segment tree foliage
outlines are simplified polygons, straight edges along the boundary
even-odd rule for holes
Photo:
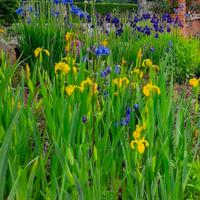
[[[19,4],[18,0],[0,0],[0,24],[7,25],[8,25],[14,21],[14,18],[16,18],[16,15],[15,10],[18,8]]]

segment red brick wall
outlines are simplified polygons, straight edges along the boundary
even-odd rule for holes
[[[182,27],[181,31],[185,36],[195,35],[200,34],[200,19],[191,20],[187,20],[186,22],[186,15],[187,9],[186,4],[186,0],[178,0],[179,6],[177,10],[178,10],[178,14],[173,15],[173,17],[174,17],[178,16],[183,26],[183,29]],[[197,2],[200,3],[200,0],[193,0],[193,2]]]
[[[190,35],[200,35],[200,19],[196,20],[193,20],[192,22],[192,26],[190,32],[189,30]]]

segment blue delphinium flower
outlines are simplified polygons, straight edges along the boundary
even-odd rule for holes
[[[146,14],[142,14],[144,15],[142,16],[144,20],[150,19],[151,17],[149,13],[144,13]]]
[[[147,26],[145,26],[144,30],[144,34],[149,35],[151,34],[150,28]]]
[[[173,42],[171,41],[169,41],[168,44],[169,47],[172,47],[173,46]]]
[[[103,70],[100,74],[102,78],[106,78],[107,76],[111,71],[111,69],[109,65],[105,70]]]
[[[96,47],[95,53],[97,56],[101,56],[108,55],[110,54],[110,50],[106,47],[101,45],[101,47],[100,45],[97,49]]]
[[[21,7],[17,9],[16,12],[18,15],[22,15],[24,10],[23,7]]]
[[[116,74],[120,74],[120,72],[121,70],[119,65],[117,65],[114,67],[114,71]]]
[[[91,21],[91,17],[88,13],[86,16],[86,18],[88,23],[92,22]]]
[[[131,117],[131,112],[132,110],[129,106],[126,110],[126,114],[124,119],[121,121],[121,125],[124,126],[128,125],[130,121]]]
[[[111,21],[111,14],[107,14],[105,19],[106,21],[106,22],[110,23]]]
[[[102,78],[106,78],[107,74],[107,72],[105,70],[101,72],[101,76]]]
[[[79,15],[80,10],[81,9],[75,6],[71,6],[71,13],[77,15]]]
[[[169,15],[168,14],[167,23],[171,24],[172,22],[173,24],[173,20],[171,16]]]
[[[33,7],[31,6],[29,6],[28,9],[29,12],[33,12]]]
[[[137,110],[139,109],[139,105],[138,104],[134,104],[134,109]]]
[[[57,17],[58,17],[60,13],[58,9],[57,11],[56,11],[54,16]]]
[[[138,32],[142,32],[142,27],[138,26],[136,27]]]
[[[82,18],[86,17],[86,19],[88,14],[84,12],[79,8],[73,5],[71,7],[71,13],[74,14],[79,17]]]
[[[111,67],[109,66],[104,70],[109,74],[111,71]]]
[[[134,18],[134,22],[136,23],[140,21],[140,20],[136,15]]]
[[[153,24],[154,29],[156,32],[160,30],[159,29],[158,24]]]
[[[73,0],[62,0],[62,3],[63,5],[70,4],[70,5],[73,4]]]
[[[59,10],[55,11],[54,9],[50,9],[52,10],[50,11],[52,16],[57,17],[58,17],[60,13],[59,14]]]
[[[154,24],[158,24],[159,23],[159,19],[154,15],[151,19],[151,21],[150,22]]]
[[[159,36],[157,32],[154,36],[155,38],[159,38]]]
[[[87,122],[87,118],[84,114],[82,117],[82,122],[85,124]]]
[[[160,25],[159,32],[162,33],[164,32],[164,28],[161,26]]]
[[[169,27],[167,27],[167,31],[168,33],[171,32],[171,28]]]
[[[119,20],[117,17],[114,17],[111,22],[114,24],[119,24],[120,21]]]
[[[167,20],[169,14],[167,13],[165,13],[162,17],[163,22],[164,21],[168,21]]]
[[[117,29],[116,32],[116,36],[121,36],[121,35],[123,32],[122,26],[121,28]]]
[[[155,52],[155,48],[153,47],[151,47],[150,50],[151,52]]]
[[[59,4],[59,0],[54,0],[53,3],[55,3],[57,6]]]

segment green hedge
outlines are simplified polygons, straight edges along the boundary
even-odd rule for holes
[[[136,4],[132,4],[116,3],[95,3],[95,8],[96,12],[102,14],[111,13],[115,11],[116,10],[120,13],[130,11],[135,11],[137,10],[137,6]],[[86,5],[86,9],[88,13],[91,13],[92,5],[91,3],[87,3]],[[83,3],[77,3],[79,2],[73,4],[77,5],[75,6],[82,8],[84,11],[85,7],[85,4]]]
[[[3,25],[8,25],[12,23],[16,17],[16,13],[15,11],[19,6],[19,4],[18,0],[0,0],[0,24]]]

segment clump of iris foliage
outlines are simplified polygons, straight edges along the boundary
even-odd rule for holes
[[[198,171],[199,167],[199,158],[200,110],[199,106],[200,78],[194,74],[198,70],[188,65],[186,59],[190,59],[190,65],[198,62],[198,56],[191,59],[198,49],[197,39],[183,39],[174,24],[180,26],[180,22],[168,22],[170,15],[160,18],[164,25],[150,21],[158,17],[147,15],[138,20],[133,16],[133,24],[127,16],[108,16],[113,24],[108,31],[94,14],[90,16],[77,8],[73,7],[73,3],[65,0],[66,6],[61,3],[56,1],[47,3],[45,9],[39,4],[38,9],[31,7],[30,16],[25,13],[24,7],[17,10],[23,21],[15,26],[19,33],[19,39],[25,60],[19,61],[11,67],[2,54],[0,72],[0,178],[1,182],[0,193],[0,199],[98,199],[198,199],[200,178]],[[175,89],[175,80],[180,72],[184,74],[179,78],[192,74],[191,79],[185,83],[187,91],[181,90],[177,96]],[[18,85],[13,84],[16,69],[20,67],[24,62],[25,64],[20,73],[21,78]],[[59,9],[59,16],[52,16],[52,8]],[[194,54],[188,52],[183,46],[193,48]],[[67,16],[59,17],[63,12],[67,15],[69,11],[73,13]],[[30,17],[29,24],[25,23],[26,17]],[[188,67],[187,75],[182,72]],[[66,18],[66,25],[61,21]],[[86,18],[90,18],[91,22],[87,22]],[[180,51],[184,53],[178,57]]]

